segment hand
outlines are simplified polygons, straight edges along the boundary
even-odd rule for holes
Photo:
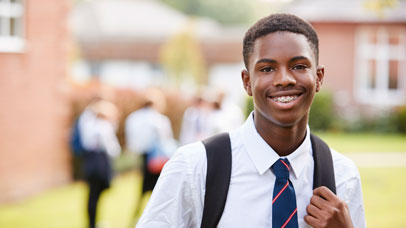
[[[335,194],[326,187],[322,186],[314,189],[310,202],[306,209],[308,215],[304,216],[304,221],[311,226],[315,228],[353,228],[353,227],[348,207],[346,203],[338,198]]]

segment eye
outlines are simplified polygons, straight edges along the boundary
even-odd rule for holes
[[[262,72],[273,72],[275,69],[271,67],[267,66],[269,67],[264,67],[259,70]]]
[[[303,64],[299,64],[292,67],[293,70],[303,70],[307,68],[308,68],[308,66]]]

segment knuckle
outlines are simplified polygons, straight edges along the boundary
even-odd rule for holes
[[[310,203],[312,204],[316,203],[317,199],[315,196],[312,196],[310,199]]]
[[[304,217],[304,221],[307,222],[309,221],[308,216],[309,215],[305,215]]]
[[[349,207],[348,206],[344,201],[339,201],[341,200],[337,201],[335,204],[335,207],[341,211]]]
[[[309,205],[306,207],[306,211],[309,213],[311,210],[311,205]]]
[[[336,218],[338,214],[338,210],[337,209],[333,207],[330,207],[326,209],[324,215],[324,217],[326,221],[330,221],[334,220],[335,216]]]

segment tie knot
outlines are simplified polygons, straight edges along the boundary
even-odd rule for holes
[[[288,160],[286,159],[280,159],[274,163],[271,168],[274,173],[277,179],[278,178],[282,178],[289,179],[289,174],[290,164]]]

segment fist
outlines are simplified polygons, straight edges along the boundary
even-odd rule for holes
[[[353,228],[353,227],[348,207],[346,203],[338,198],[335,194],[326,187],[322,186],[317,188],[313,190],[313,195],[310,200],[310,204],[307,206],[306,210],[308,214],[304,217],[304,221],[309,225],[315,228]]]

